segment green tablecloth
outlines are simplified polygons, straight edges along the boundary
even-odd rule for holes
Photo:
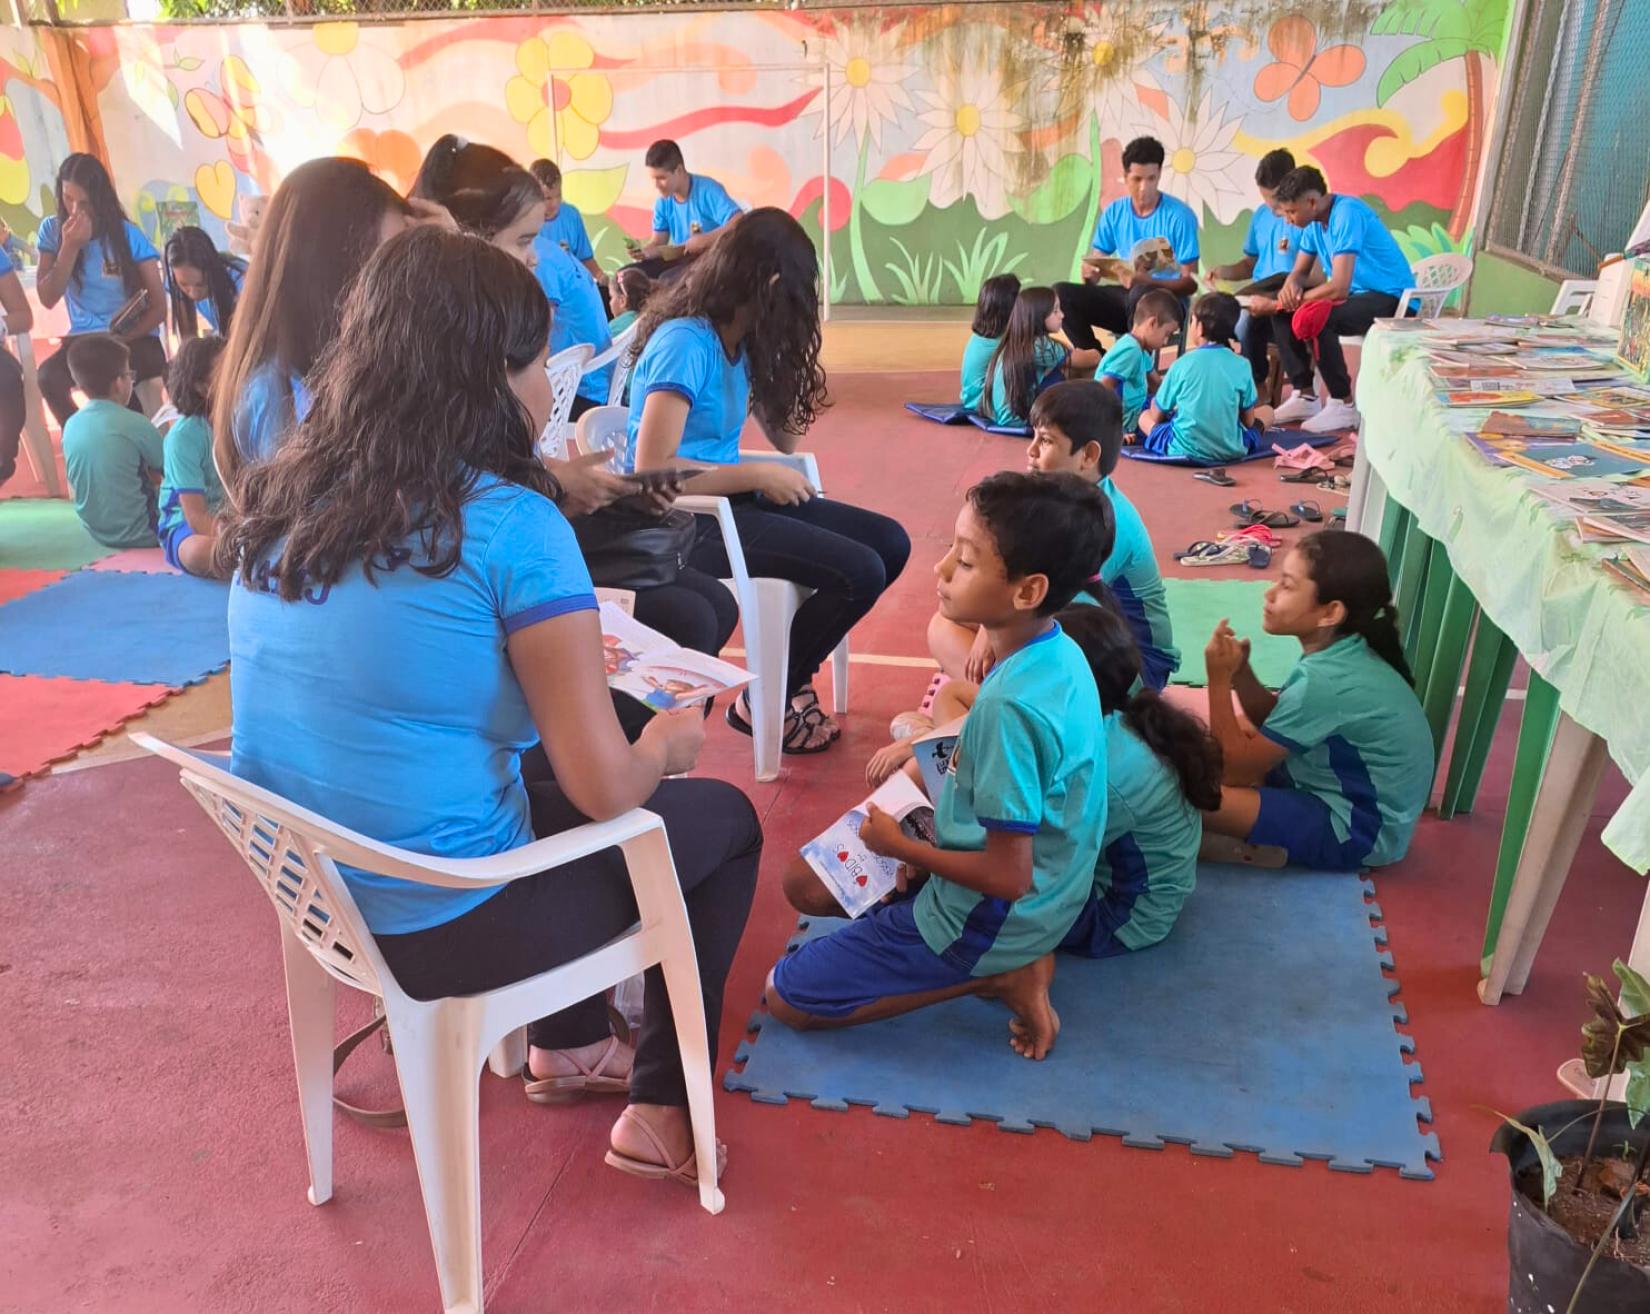
[[[1602,832],[1605,844],[1641,875],[1650,869],[1650,607],[1643,595],[1610,577],[1600,564],[1601,550],[1581,543],[1513,469],[1493,467],[1462,438],[1449,432],[1425,364],[1425,347],[1414,334],[1396,333],[1377,323],[1365,340],[1357,382],[1367,458],[1393,497],[1414,515],[1425,533],[1446,545],[1453,569],[1487,614],[1526,659],[1558,692],[1562,711],[1601,739],[1633,788]]]

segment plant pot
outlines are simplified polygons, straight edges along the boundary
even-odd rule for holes
[[[1492,1140],[1491,1149],[1507,1156],[1512,1187],[1508,1237],[1509,1269],[1508,1314],[1565,1314],[1591,1253],[1519,1190],[1518,1177],[1538,1164],[1536,1149],[1525,1134],[1503,1123]],[[1575,1314],[1614,1314],[1650,1310],[1650,1269],[1602,1256],[1594,1266],[1574,1307]],[[1538,1106],[1516,1115],[1519,1121],[1542,1132],[1557,1157],[1584,1153],[1597,1102],[1574,1100]],[[1650,1118],[1630,1130],[1624,1105],[1613,1103],[1605,1108],[1596,1151],[1630,1142],[1638,1149],[1650,1138]]]

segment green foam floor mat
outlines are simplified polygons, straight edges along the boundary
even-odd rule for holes
[[[111,554],[112,550],[94,540],[79,521],[72,503],[58,499],[8,499],[0,502],[0,567],[11,569],[52,570],[76,570]]]
[[[1181,666],[1170,683],[1199,687],[1207,685],[1203,651],[1217,623],[1226,617],[1237,635],[1251,640],[1251,665],[1261,682],[1271,688],[1279,687],[1302,653],[1297,639],[1266,634],[1261,623],[1264,596],[1271,581],[1227,580],[1191,580],[1170,577],[1164,581],[1175,643],[1182,655]]]

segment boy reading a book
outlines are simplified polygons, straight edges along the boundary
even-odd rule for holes
[[[975,485],[957,519],[952,546],[936,567],[941,611],[953,620],[988,632],[997,661],[972,707],[935,807],[936,844],[906,836],[892,817],[873,806],[859,836],[871,851],[900,861],[912,873],[901,894],[828,936],[808,942],[778,962],[767,979],[767,1001],[774,1018],[795,1028],[841,1027],[880,1020],[969,993],[1003,999],[1015,1016],[1009,1043],[1025,1058],[1042,1059],[1053,1045],[1060,1023],[1048,999],[1055,949],[1087,900],[1105,821],[1106,765],[1098,695],[1082,654],[1052,618],[1091,577],[1109,519],[1099,487],[1075,476],[1003,472]],[[817,906],[788,878],[792,901]]]

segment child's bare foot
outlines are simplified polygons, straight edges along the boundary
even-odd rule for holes
[[[1049,953],[1029,964],[991,978],[989,989],[980,991],[985,995],[1003,1000],[1015,1015],[1010,1024],[1010,1043],[1015,1052],[1029,1059],[1042,1060],[1052,1048],[1060,1028],[1060,1021],[1050,1001],[1049,991],[1054,975],[1054,955]]]
[[[880,786],[915,755],[909,740],[892,743],[877,751],[867,763],[865,774],[867,784],[873,788]]]

